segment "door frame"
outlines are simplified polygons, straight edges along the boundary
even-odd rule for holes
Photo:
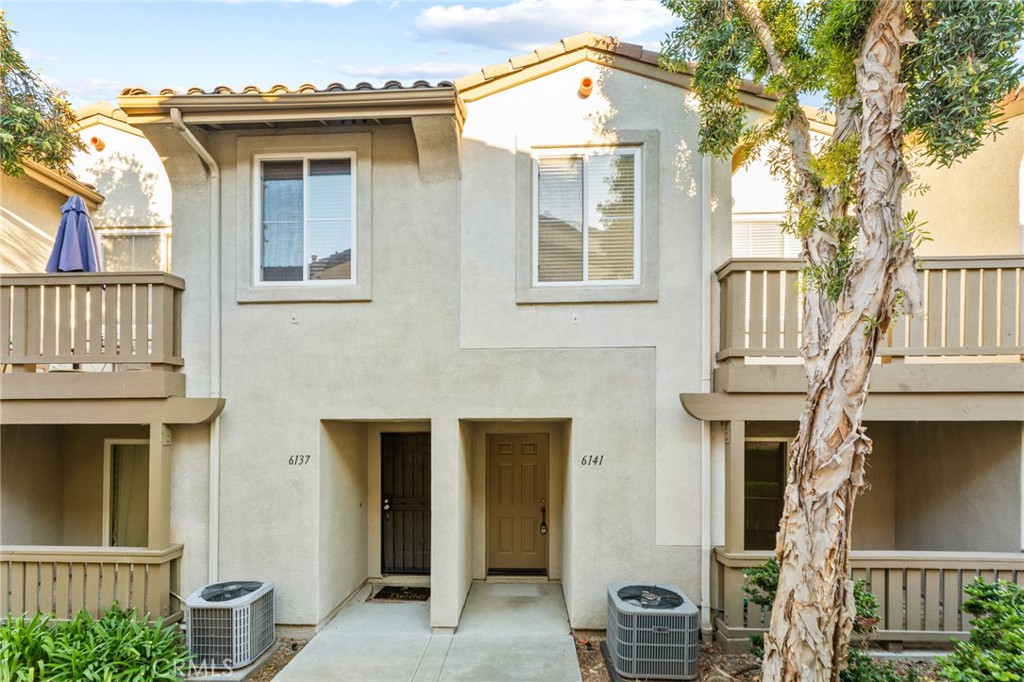
[[[367,577],[378,580],[383,579],[382,566],[382,515],[380,511],[382,507],[382,486],[381,433],[431,433],[431,421],[427,419],[408,419],[406,420],[387,420],[366,422],[367,428]],[[402,576],[404,584],[423,578],[410,575]],[[432,451],[432,467],[436,456],[433,437],[431,437]],[[431,490],[432,496],[434,491],[432,486]]]
[[[147,459],[150,454],[148,450],[150,439],[146,438],[106,438],[103,442],[103,473],[102,496],[102,546],[109,547],[111,540],[110,536],[112,495],[111,483],[112,465],[112,450],[115,445],[147,445]]]
[[[547,580],[561,580],[563,571],[563,558],[570,550],[570,537],[566,501],[570,487],[568,464],[568,448],[571,441],[571,420],[566,418],[553,419],[515,420],[460,420],[460,427],[471,487],[471,574],[473,580],[486,580],[488,576],[487,539],[487,437],[492,434],[547,434],[549,451],[548,482],[548,557]]]
[[[548,433],[541,431],[537,432],[513,433],[507,432],[488,432],[485,437],[485,490],[489,492],[491,481],[491,444],[493,439],[503,437],[538,437],[546,441],[547,457],[546,469],[547,477],[546,505],[550,513],[551,496],[551,439]],[[545,564],[543,568],[524,570],[522,575],[527,576],[548,577],[551,563],[551,528],[552,524],[549,517],[548,522],[548,533],[544,535],[543,541],[547,543],[545,554]],[[485,505],[486,540],[485,545],[486,568],[488,576],[492,575],[490,563],[490,525],[492,509],[492,502],[487,494]],[[513,571],[506,573],[498,573],[493,575],[518,575]]]
[[[384,465],[383,461],[384,457],[383,445],[385,436],[425,436],[427,440],[427,447],[430,458],[430,467],[427,472],[426,488],[428,493],[428,514],[431,510],[433,495],[431,476],[433,461],[431,435],[430,431],[402,431],[382,430],[379,435],[380,444],[377,453],[381,474],[379,478],[378,494],[381,501],[378,505],[380,530],[378,539],[380,543],[380,565],[381,575],[384,576],[385,557],[384,532],[385,523],[384,518],[386,513],[383,507]],[[430,575],[430,566],[428,562],[427,570],[423,572],[390,572],[385,575],[408,576]],[[431,523],[428,521],[426,529],[428,536],[432,535]]]

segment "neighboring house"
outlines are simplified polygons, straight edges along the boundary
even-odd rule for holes
[[[104,196],[72,175],[55,171],[35,162],[27,161],[24,165],[24,173],[16,178],[0,172],[0,273],[5,274],[34,272],[43,273],[50,255],[61,218],[61,207],[72,194],[81,196],[92,213],[104,202]]]
[[[171,186],[159,156],[138,128],[128,124],[124,112],[103,101],[78,110],[78,132],[88,151],[76,155],[72,168],[76,176],[93,185],[107,198],[106,203],[91,214],[103,251],[105,270],[112,272],[171,270]]]
[[[155,565],[166,614],[177,614],[175,598],[217,578],[275,580],[278,625],[317,629],[367,579],[431,585],[431,625],[440,632],[457,628],[471,581],[508,573],[560,581],[573,627],[603,628],[607,583],[620,580],[677,583],[703,604],[705,625],[733,642],[764,623],[743,599],[741,567],[765,559],[778,515],[786,448],[802,406],[796,261],[733,259],[733,168],[698,155],[698,120],[688,76],[658,70],[656,53],[585,33],[451,83],[258,90],[125,91],[119,106],[163,158],[173,191],[176,275],[116,279],[120,295],[90,294],[105,302],[85,360],[172,370],[57,376],[24,373],[2,377],[1,561],[8,567],[1,608],[33,609],[56,571],[57,602],[99,604],[107,596],[93,566],[103,560],[125,572]],[[926,261],[927,318],[896,324],[873,378],[867,416],[876,451],[868,471],[874,486],[858,505],[854,566],[883,598],[885,638],[941,640],[964,629],[958,607],[963,582],[980,570],[1021,580],[1021,469],[1024,386],[1019,249],[993,242],[994,258]],[[740,94],[754,116],[774,105],[755,89]],[[131,493],[147,511],[147,529],[132,525]]]

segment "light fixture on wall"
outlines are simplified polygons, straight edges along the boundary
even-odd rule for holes
[[[593,90],[593,79],[588,76],[584,76],[581,80],[578,92],[580,98],[586,98],[590,96]]]
[[[105,150],[105,142],[98,137],[90,137],[89,144],[94,147],[97,152]]]

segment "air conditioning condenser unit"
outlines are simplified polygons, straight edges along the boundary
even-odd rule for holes
[[[199,668],[238,668],[249,664],[271,645],[275,639],[274,586],[273,582],[235,581],[212,584],[199,589],[186,598],[187,644],[193,659],[192,666]]]

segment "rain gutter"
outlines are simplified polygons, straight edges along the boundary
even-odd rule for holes
[[[712,389],[711,382],[712,363],[711,342],[711,302],[713,273],[711,265],[712,201],[712,158],[706,155],[701,157],[701,190],[702,194],[701,217],[701,262],[700,266],[701,280],[701,368],[700,389],[701,393],[710,393]],[[710,602],[711,590],[710,578],[711,564],[711,522],[712,500],[710,421],[701,420],[701,578],[700,595],[701,623],[702,632],[709,637],[712,632],[712,626]]]
[[[200,158],[210,178],[210,271],[209,275],[210,343],[210,397],[219,398],[221,391],[221,270],[220,239],[221,235],[220,204],[220,169],[214,158],[184,123],[179,108],[171,108],[169,113],[174,126]],[[220,493],[220,415],[211,422],[209,438],[209,540],[208,553],[209,583],[219,581]]]

